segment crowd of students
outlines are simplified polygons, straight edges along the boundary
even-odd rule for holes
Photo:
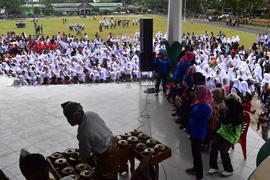
[[[1,61],[0,66],[0,74],[5,74],[16,78],[15,84],[20,85],[64,84],[79,83],[104,82],[135,81],[141,77],[152,78],[152,72],[147,72],[141,73],[139,70],[139,59],[138,55],[139,51],[139,34],[137,31],[132,39],[123,34],[121,39],[115,36],[110,33],[106,41],[104,40],[97,34],[94,40],[90,41],[88,36],[86,33],[83,38],[78,39],[69,34],[58,34],[50,38],[48,37],[34,37],[30,35],[28,36],[24,33],[20,36],[18,36],[14,33],[9,33],[0,37],[0,57]]]
[[[185,170],[189,173],[196,174],[197,179],[203,179],[203,168],[200,147],[210,150],[210,174],[218,172],[217,155],[220,151],[224,170],[220,173],[224,176],[232,175],[233,169],[228,152],[232,145],[238,142],[241,134],[244,111],[255,113],[251,104],[252,98],[257,94],[262,103],[263,109],[258,122],[258,129],[261,124],[264,140],[268,139],[270,98],[270,62],[267,52],[268,48],[259,41],[249,51],[240,46],[240,40],[239,36],[228,38],[221,32],[216,35],[206,32],[202,35],[184,33],[182,38],[185,45],[179,57],[175,70],[171,72],[170,61],[167,57],[161,40],[167,37],[158,32],[154,40],[154,49],[157,56],[155,60],[157,79],[156,96],[159,92],[159,83],[163,81],[163,92],[168,89],[167,78],[170,73],[172,74],[173,83],[168,94],[168,100],[172,103],[174,111],[172,115],[178,117],[176,123],[180,124],[180,128],[185,130],[190,135],[194,167]],[[133,38],[123,35],[121,39],[110,34],[106,40],[102,40],[98,33],[93,41],[90,41],[88,35],[78,39],[69,34],[59,33],[52,37],[36,37],[23,33],[20,37],[12,32],[0,36],[0,74],[5,74],[14,77],[16,85],[35,85],[101,82],[134,81],[144,76],[149,78],[153,76],[152,72],[139,72],[139,33],[135,33]]]
[[[259,34],[257,38],[257,43],[259,46],[260,47],[270,49],[270,34],[264,33],[266,34]]]
[[[241,43],[239,37],[228,38],[221,32],[215,37],[212,32],[210,35],[206,32],[204,35],[184,34],[183,38],[186,43],[184,50],[179,57],[176,69],[170,73],[170,61],[165,55],[161,56],[156,59],[157,87],[156,96],[159,92],[159,85],[161,80],[164,82],[162,91],[167,92],[168,100],[172,105],[173,111],[172,115],[178,118],[174,121],[180,125],[180,129],[184,129],[190,138],[193,158],[193,167],[185,170],[188,173],[196,175],[196,180],[203,179],[203,167],[201,157],[201,148],[210,151],[209,170],[209,174],[213,174],[219,172],[217,163],[218,153],[220,153],[224,170],[220,172],[222,176],[229,176],[233,174],[233,168],[228,151],[240,138],[244,120],[244,112],[255,113],[251,103],[253,97],[257,94],[264,108],[259,118],[258,125],[262,124],[263,138],[267,140],[270,116],[268,112],[270,99],[269,77],[270,73],[269,64],[269,58],[266,49],[260,49],[257,43],[257,50],[246,50],[238,45]],[[173,84],[166,84],[167,76],[172,72],[173,80]]]
[[[265,49],[260,49],[258,44],[256,50],[248,51],[239,46],[240,40],[238,37],[230,39],[220,32],[217,36],[209,35],[206,31],[205,35],[186,34],[182,37],[186,42],[185,50],[181,54],[176,68],[173,74],[173,85],[163,87],[164,92],[169,89],[168,98],[173,107],[173,111],[172,115],[178,118],[174,121],[180,125],[180,129],[184,129],[190,138],[193,158],[193,167],[186,169],[186,173],[195,174],[197,179],[203,179],[203,167],[201,157],[201,148],[210,151],[209,170],[209,174],[213,174],[219,172],[217,163],[218,153],[220,153],[224,170],[221,173],[222,176],[229,176],[233,174],[233,168],[228,151],[240,139],[244,118],[243,113],[246,112],[254,114],[257,110],[253,110],[251,102],[253,97],[257,94],[264,108],[259,118],[258,125],[262,124],[263,139],[268,140],[270,98],[269,77],[270,73],[269,64],[269,58]],[[162,72],[170,73],[168,58],[164,56],[157,59],[157,71],[158,77],[166,77]],[[158,87],[161,79],[157,79],[157,85]]]
[[[139,19],[133,19],[131,22],[130,18],[124,18],[116,19],[113,17],[104,17],[102,21],[101,19],[99,22],[99,32],[102,32],[104,27],[104,29],[114,29],[116,29],[114,28],[119,27],[128,28],[131,24],[132,22],[132,26],[137,26],[139,23]]]

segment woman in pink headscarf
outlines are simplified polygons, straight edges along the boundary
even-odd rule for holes
[[[180,64],[186,61],[189,62],[193,59],[195,58],[195,54],[193,52],[187,51],[186,51],[184,56],[180,59],[179,64]]]
[[[195,54],[189,51],[186,51],[185,54],[180,60],[177,64],[176,68],[173,75],[173,79],[175,83],[181,83],[183,79],[183,78],[186,74],[189,69],[190,65],[191,65],[195,58]]]
[[[196,95],[194,100],[194,104],[198,104],[203,103],[210,104],[212,101],[212,94],[210,90],[209,90],[207,86],[203,85],[199,85],[198,87],[197,85],[196,91]]]
[[[195,92],[195,96],[194,103],[192,106],[191,118],[188,125],[187,132],[190,136],[192,153],[193,159],[193,167],[191,168],[186,169],[186,172],[192,174],[196,174],[196,179],[194,180],[202,180],[203,178],[203,166],[201,156],[201,151],[200,151],[202,143],[207,134],[208,124],[209,121],[211,117],[212,109],[210,105],[210,103],[212,100],[212,95],[210,91],[207,86],[203,85],[198,85],[196,88]]]

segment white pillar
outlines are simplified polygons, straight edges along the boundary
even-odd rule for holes
[[[169,0],[168,17],[168,40],[170,45],[175,41],[179,41],[180,43],[182,36],[182,0]]]

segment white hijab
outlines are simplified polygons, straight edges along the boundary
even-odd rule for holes
[[[241,90],[240,90],[242,94],[246,94],[247,93],[251,94],[251,92],[248,86],[248,83],[246,81],[242,81],[241,84]]]

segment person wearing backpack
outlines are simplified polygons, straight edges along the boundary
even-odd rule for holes
[[[218,163],[217,165],[218,152],[220,152],[221,157],[223,166],[225,170],[221,172],[221,176],[227,177],[233,174],[233,169],[228,151],[232,146],[233,144],[237,143],[240,138],[242,128],[243,116],[243,111],[240,97],[239,97],[235,94],[230,94],[230,95],[226,97],[225,102],[226,106],[226,110],[223,116],[221,117],[220,118],[221,126],[217,132],[217,135],[211,147],[210,158],[209,165],[210,163],[210,168],[208,172],[209,174],[213,174],[218,172]]]

